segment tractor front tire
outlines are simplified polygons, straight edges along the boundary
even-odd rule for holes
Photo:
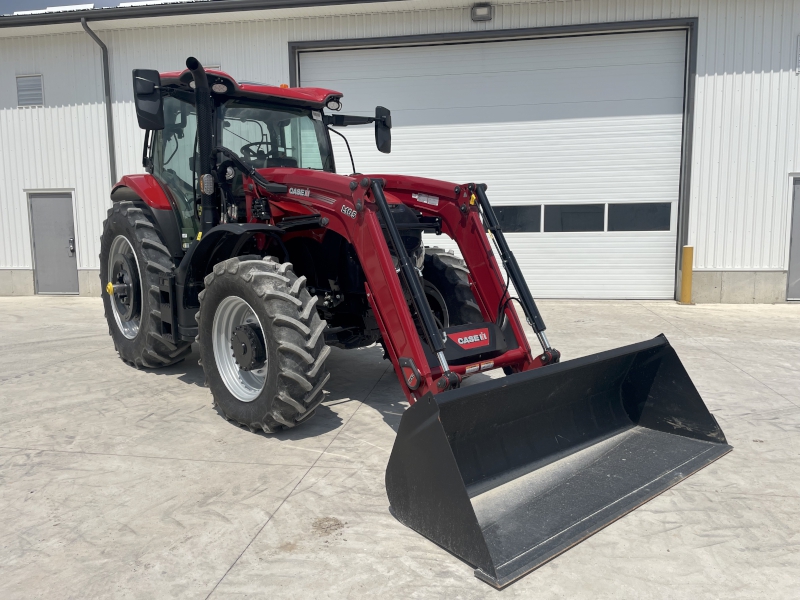
[[[448,327],[483,322],[484,320],[471,289],[469,281],[469,271],[465,262],[452,253],[437,247],[425,247],[425,253],[423,271],[424,288],[431,308],[442,327]]]
[[[159,298],[159,276],[171,273],[174,267],[170,254],[158,233],[152,219],[143,209],[128,201],[114,203],[103,224],[100,258],[100,277],[105,315],[114,344],[122,360],[138,368],[154,368],[167,366],[180,361],[191,351],[191,342],[172,343],[161,336],[161,318]],[[127,303],[122,302],[118,294],[109,292],[108,284],[128,285]]]
[[[323,332],[327,322],[319,318],[316,308],[317,298],[306,291],[306,278],[296,276],[290,263],[279,263],[272,256],[257,261],[235,257],[217,264],[204,280],[205,288],[200,294],[200,309],[197,315],[199,349],[203,368],[218,411],[226,418],[253,431],[260,430],[267,433],[294,427],[309,418],[324,398],[323,389],[330,376],[324,365],[331,349],[325,344]]]

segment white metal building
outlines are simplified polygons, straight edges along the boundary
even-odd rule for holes
[[[494,3],[481,20],[474,20],[473,3],[460,0],[361,1],[357,0],[215,0],[54,11],[0,18],[0,294],[65,293],[99,294],[99,239],[114,174],[141,172],[142,131],[136,126],[130,81],[132,68],[181,69],[189,54],[229,72],[235,79],[331,88],[344,92],[344,112],[368,114],[378,104],[393,109],[393,154],[379,155],[367,130],[346,129],[360,172],[402,172],[460,182],[485,181],[535,297],[602,298],[675,298],[681,246],[694,246],[693,290],[695,302],[777,302],[800,297],[800,194],[795,196],[794,177],[800,177],[799,66],[800,0],[568,0]],[[81,17],[107,47],[115,158],[111,169],[101,48],[80,23]],[[69,252],[69,237],[74,238],[75,274],[48,272],[48,252]],[[340,171],[351,172],[346,152],[334,139]]]

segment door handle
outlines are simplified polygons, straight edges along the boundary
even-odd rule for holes
[[[74,238],[70,237],[68,241],[68,244],[70,256],[73,256],[75,253],[75,242]]]

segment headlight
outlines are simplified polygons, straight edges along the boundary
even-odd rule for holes
[[[326,106],[329,110],[337,111],[341,110],[342,104],[341,106],[341,102],[337,99],[331,99],[327,101]]]

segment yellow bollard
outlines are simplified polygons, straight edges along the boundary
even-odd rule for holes
[[[692,280],[693,258],[693,246],[684,246],[682,254],[681,284],[680,303],[683,304],[692,304]]]

